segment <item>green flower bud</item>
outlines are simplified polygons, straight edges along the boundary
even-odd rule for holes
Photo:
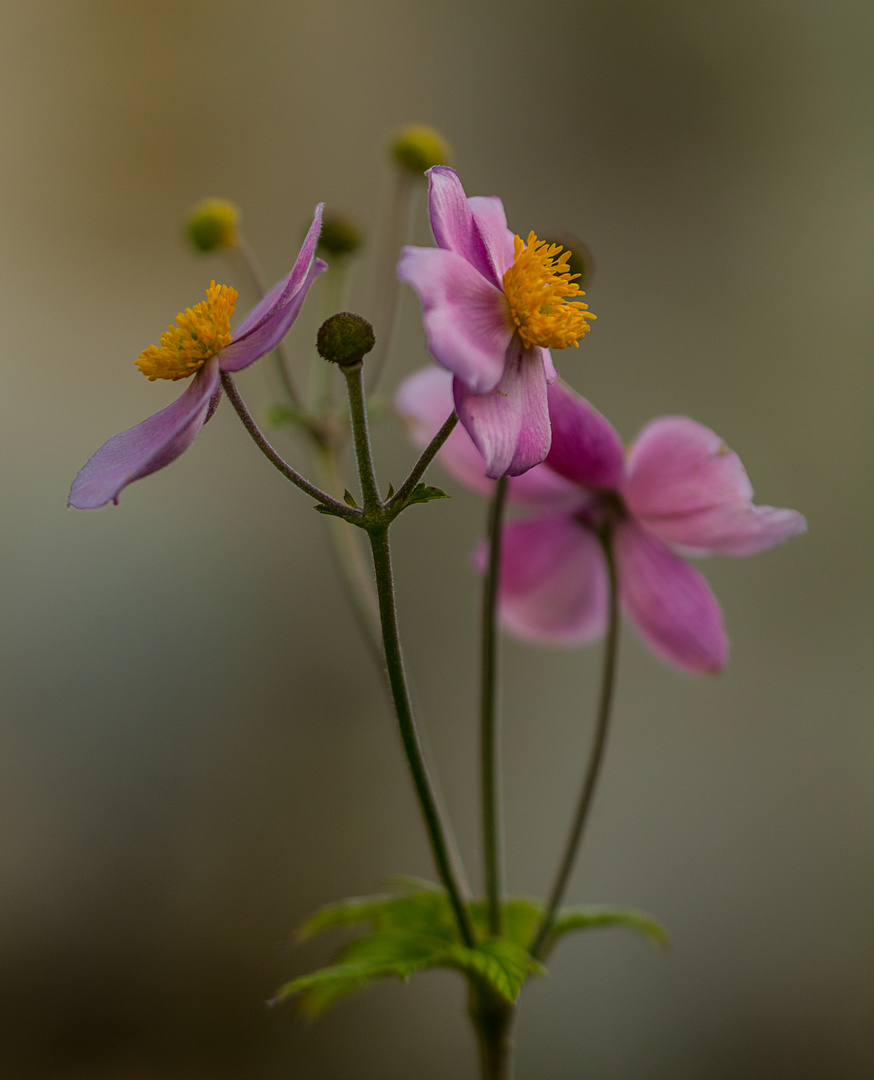
[[[363,240],[360,230],[349,218],[339,215],[329,213],[323,217],[322,228],[318,243],[319,254],[339,256],[344,256],[352,253],[362,246]]]
[[[591,252],[582,240],[574,234],[566,231],[562,231],[541,238],[551,244],[557,244],[569,251],[568,268],[571,274],[580,275],[576,280],[576,284],[582,289],[587,288],[594,276],[595,267]]]
[[[404,169],[419,176],[432,166],[449,164],[452,156],[450,147],[441,134],[433,128],[425,125],[410,125],[395,132],[390,143],[390,151],[394,161]]]
[[[343,312],[332,316],[324,322],[318,332],[317,341],[317,350],[322,357],[343,367],[353,366],[361,362],[365,354],[371,351],[375,343],[375,337],[372,325],[360,316],[349,312]]]
[[[187,236],[195,248],[200,252],[207,253],[223,248],[236,246],[237,240],[237,227],[239,219],[239,210],[232,202],[223,199],[211,198],[201,202],[192,210],[187,223]]]

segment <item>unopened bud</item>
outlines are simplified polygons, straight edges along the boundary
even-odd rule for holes
[[[321,231],[318,242],[320,254],[339,256],[344,256],[352,253],[362,246],[363,240],[360,230],[350,219],[345,216],[327,213],[323,218]]]
[[[375,343],[375,337],[372,325],[360,316],[349,312],[342,312],[332,316],[324,322],[318,332],[317,341],[317,350],[323,358],[342,367],[350,367],[360,363],[366,353],[371,351]]]
[[[450,147],[441,134],[433,128],[425,125],[410,125],[395,132],[390,143],[390,152],[396,163],[413,174],[420,175],[433,166],[449,164],[452,156]]]
[[[232,202],[223,199],[211,198],[201,202],[192,210],[187,223],[187,236],[198,251],[205,253],[236,245],[239,214],[238,208]]]

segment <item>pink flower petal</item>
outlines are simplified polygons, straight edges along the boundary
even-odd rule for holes
[[[111,501],[117,503],[119,494],[125,486],[168,465],[183,453],[196,437],[208,416],[214,411],[213,400],[219,385],[219,363],[214,357],[198,373],[181,396],[169,406],[134,427],[111,438],[93,455],[76,477],[71,488],[68,505],[81,509],[99,508]]]
[[[619,435],[605,417],[585,399],[576,394],[565,385],[559,382],[549,386],[547,394],[552,431],[552,443],[545,463],[562,476],[582,486],[608,489],[617,487],[622,476],[624,449]]]
[[[416,373],[405,380],[398,389],[395,400],[396,407],[416,444],[423,448],[430,442],[454,408],[452,388],[453,375],[442,369],[431,367]],[[563,509],[571,512],[581,503],[581,493],[577,487],[545,466],[536,466],[523,474],[512,478],[508,492],[508,501],[521,505],[550,507],[553,511]],[[463,426],[458,424],[438,454],[438,462],[458,481],[477,494],[490,495],[495,482],[485,476],[485,461]]]
[[[522,349],[520,340],[514,336],[508,355],[504,375],[491,393],[472,393],[457,376],[452,384],[457,415],[485,460],[487,477],[495,479],[503,475],[516,476],[541,462],[549,451],[550,429],[546,398],[546,379],[539,350]]]
[[[501,199],[495,195],[490,197],[470,197],[468,201],[474,220],[485,245],[497,284],[501,285],[504,273],[515,259],[514,235],[507,226],[506,216]]]
[[[544,644],[582,645],[601,635],[605,629],[607,606],[606,572],[599,543],[590,531],[567,515],[542,517],[510,524],[503,531],[501,580],[499,595],[499,611],[502,624],[519,637]],[[481,569],[485,564],[484,546],[476,556]]]
[[[631,520],[626,520],[617,526],[614,537],[621,603],[648,646],[661,657],[685,670],[696,673],[712,673],[724,668],[728,658],[728,641],[719,604],[701,574]]]
[[[314,279],[328,267],[321,259],[315,259],[296,292],[283,303],[275,305],[254,329],[250,329],[244,337],[235,337],[219,354],[221,371],[236,372],[249,366],[279,344],[288,332],[298,315]],[[287,277],[275,287],[265,299],[269,299],[289,281]]]
[[[805,519],[795,511],[753,506],[753,489],[737,453],[731,452],[712,430],[686,417],[665,417],[654,420],[644,428],[630,452],[622,491],[629,509],[651,533],[691,554],[746,555],[761,551],[805,530]]]
[[[436,166],[429,170],[429,203],[431,226],[438,246],[461,256],[493,285],[500,289],[501,280],[476,220],[457,173],[451,168],[444,166]]]
[[[459,254],[447,250],[406,247],[397,267],[398,276],[413,287],[422,303],[424,325],[430,350],[435,359],[459,378],[475,393],[485,393],[494,389],[503,377],[507,350],[513,338],[514,328],[510,320],[505,296]]]

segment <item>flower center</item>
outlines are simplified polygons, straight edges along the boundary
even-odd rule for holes
[[[568,263],[571,253],[560,245],[538,240],[534,233],[530,231],[526,244],[516,235],[514,262],[503,275],[503,291],[509,303],[511,314],[525,345],[559,348],[578,346],[579,341],[590,328],[588,321],[597,317],[588,311],[586,303],[568,298],[585,295],[574,280],[581,275],[569,273]]]
[[[175,327],[171,325],[161,336],[161,345],[149,347],[141,353],[135,364],[152,381],[159,379],[179,380],[191,376],[231,341],[230,321],[238,295],[237,291],[230,286],[218,285],[213,280],[207,292],[207,299],[177,315]]]

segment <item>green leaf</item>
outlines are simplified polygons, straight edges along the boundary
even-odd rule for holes
[[[507,899],[503,905],[503,936],[518,946],[525,949],[530,946],[543,914],[544,906],[542,902],[522,897]],[[488,933],[488,913],[485,901],[475,901],[470,904],[474,925],[478,933],[485,937]]]
[[[488,939],[473,949],[455,945],[451,952],[452,963],[440,966],[453,966],[466,973],[479,977],[508,1001],[515,1002],[524,983],[530,975],[544,972],[543,967],[527,953],[526,949],[503,937]]]
[[[323,931],[337,927],[358,925],[369,922],[375,930],[406,930],[426,934],[448,943],[456,941],[455,925],[447,896],[443,892],[424,890],[401,896],[387,894],[345,900],[322,908],[307,919],[297,931],[298,940],[305,940]]]
[[[343,512],[331,506],[315,502],[314,507],[315,510],[327,516],[334,516],[342,519],[343,520],[351,520],[346,518]]]
[[[343,499],[346,504],[353,508],[357,509],[358,505],[353,495],[347,489],[344,490]]]
[[[669,938],[664,928],[654,917],[640,910],[608,905],[590,905],[560,909],[551,934],[553,942],[567,933],[583,929],[612,926],[623,926],[641,934],[657,945],[664,946],[669,945]]]
[[[407,506],[417,503],[425,503],[433,500],[451,497],[447,493],[438,488],[419,482],[405,501],[403,506]]]
[[[395,493],[394,490],[393,484],[389,483],[386,498],[391,499]]]

